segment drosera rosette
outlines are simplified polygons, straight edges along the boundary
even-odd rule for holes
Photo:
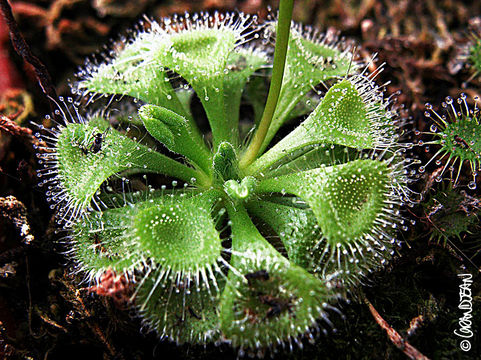
[[[117,95],[132,99],[132,108],[124,108],[126,122],[116,122],[108,111],[81,115],[73,105],[72,115],[64,108],[65,123],[44,135],[51,147],[39,156],[46,167],[40,171],[63,226],[69,229],[69,256],[90,282],[101,282],[106,271],[124,275],[134,287],[130,300],[144,321],[161,336],[178,343],[227,342],[245,352],[261,354],[282,344],[302,344],[299,340],[330,324],[328,317],[338,299],[360,284],[365,276],[388,261],[397,248],[396,229],[405,225],[399,210],[410,199],[408,161],[401,156],[406,146],[398,140],[399,116],[365,67],[361,70],[349,48],[291,22],[292,1],[282,1],[277,25],[259,25],[253,17],[242,14],[197,14],[149,21],[132,38],[117,45],[105,63],[94,66],[90,61],[82,71],[74,92],[85,96],[93,108],[97,97]],[[241,137],[239,118],[241,104],[264,89],[264,83],[255,81],[258,71],[271,76],[270,90],[264,113],[257,121],[252,120],[253,130]],[[192,91],[200,99],[211,128],[211,142],[199,129],[197,112],[191,110]],[[270,141],[282,125],[294,118],[293,114],[306,115],[294,130],[271,146]],[[259,39],[276,37],[273,59],[271,43]],[[328,88],[325,94],[317,91],[319,85]],[[305,107],[306,97],[314,101]],[[132,136],[134,125],[138,138]]]
[[[474,99],[476,103],[472,110],[467,103],[467,96],[461,93],[460,97],[455,100],[451,97],[446,97],[445,101],[441,104],[444,111],[441,115],[435,110],[431,104],[427,103],[426,106],[425,116],[433,122],[430,126],[430,131],[426,133],[434,137],[434,140],[423,142],[420,145],[432,146],[439,147],[429,161],[418,169],[422,174],[428,165],[433,162],[438,166],[443,165],[442,171],[436,177],[436,181],[441,182],[444,174],[447,168],[451,175],[451,179],[456,187],[461,174],[463,167],[469,167],[471,172],[472,180],[467,184],[469,189],[473,190],[476,189],[476,178],[481,168],[481,143],[479,140],[481,136],[481,114],[477,104],[478,98]]]

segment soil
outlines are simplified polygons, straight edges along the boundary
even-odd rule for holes
[[[159,339],[155,333],[147,332],[138,318],[108,297],[103,297],[88,291],[81,274],[71,275],[71,265],[62,254],[66,234],[55,228],[52,211],[35,175],[37,165],[33,139],[28,129],[50,112],[49,103],[38,84],[33,69],[18,56],[9,41],[6,23],[0,18],[0,113],[16,122],[9,127],[0,126],[0,336],[0,359],[234,359],[239,355],[227,345],[202,347],[190,345],[179,346]],[[407,231],[398,233],[405,245],[383,270],[368,276],[361,290],[386,322],[401,335],[402,341],[415,347],[419,352],[432,359],[480,359],[481,284],[479,275],[481,240],[479,221],[470,222],[467,230],[447,239],[436,241],[435,224],[451,225],[452,216],[461,214],[460,221],[479,212],[480,193],[465,186],[472,178],[466,166],[462,172],[457,200],[441,213],[435,213],[433,197],[453,191],[445,184],[432,181],[440,166],[433,165],[418,177],[413,189],[424,194],[424,201],[404,210],[404,216],[412,223]],[[403,104],[403,114],[410,119],[405,132],[414,142],[430,138],[415,131],[427,131],[431,124],[424,115],[424,104],[429,101],[436,109],[446,96],[458,97],[462,91],[471,99],[481,93],[481,76],[474,76],[462,55],[471,33],[481,26],[481,1],[429,0],[348,0],[315,1],[295,0],[294,20],[330,31],[336,29],[344,36],[357,42],[359,56],[368,60],[373,52],[378,54],[372,69],[385,62],[384,69],[377,77],[378,84],[386,83],[386,94],[400,93],[397,97],[398,104]],[[154,18],[187,11],[238,9],[266,17],[268,4],[276,9],[279,2],[255,0],[205,0],[191,1],[40,0],[36,1],[10,1],[19,27],[32,51],[47,67],[58,94],[69,96],[69,82],[84,59],[112,39],[117,39],[147,14]],[[303,342],[304,347],[282,348],[272,357],[279,359],[404,359],[405,345],[396,346],[375,320],[365,303],[353,300],[337,305],[342,315],[332,314],[333,328],[317,335],[313,343]],[[459,349],[460,338],[453,333],[458,326],[460,272],[473,274],[473,328],[472,349],[465,353]],[[418,145],[409,154],[425,163],[433,153]],[[28,224],[30,230],[20,235],[19,224]]]

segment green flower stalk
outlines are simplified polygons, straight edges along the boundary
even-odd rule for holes
[[[125,276],[135,289],[129,298],[144,321],[162,337],[181,343],[228,342],[243,351],[260,351],[280,344],[296,342],[329,322],[328,317],[338,298],[352,291],[365,275],[389,261],[399,243],[396,239],[397,228],[405,226],[399,209],[409,200],[407,161],[400,156],[404,147],[398,136],[399,117],[365,68],[353,59],[352,49],[309,28],[290,22],[289,4],[282,5],[279,20],[258,25],[257,18],[242,14],[194,14],[148,22],[130,39],[118,43],[105,61],[98,65],[88,62],[81,71],[73,92],[89,100],[87,106],[94,109],[96,97],[122,97],[132,103],[117,112],[78,110],[73,106],[64,106],[65,124],[50,130],[42,137],[51,147],[38,155],[45,167],[39,172],[60,223],[70,231],[71,259],[90,282],[100,282],[106,271]],[[259,114],[259,93],[265,98],[265,84],[260,75],[279,86],[262,120],[250,119],[254,130],[245,135],[240,131],[241,105],[249,101]],[[190,109],[194,94],[201,100],[211,131],[201,132],[197,112]],[[280,141],[273,141],[278,130],[288,123],[295,128]],[[276,47],[277,59],[272,66],[272,41],[277,35],[283,40]],[[324,94],[320,85],[328,87]]]

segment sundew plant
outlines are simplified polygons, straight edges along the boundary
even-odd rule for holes
[[[407,161],[402,155],[407,146],[399,141],[399,128],[402,121],[366,66],[355,59],[354,50],[338,39],[332,39],[314,29],[291,23],[292,1],[281,1],[278,19],[260,23],[255,17],[243,14],[193,14],[144,22],[131,38],[119,40],[101,62],[86,62],[72,91],[87,102],[84,107],[64,106],[58,111],[66,123],[45,131],[44,140],[51,146],[38,154],[45,168],[39,172],[49,198],[58,213],[58,221],[68,231],[69,255],[90,283],[101,283],[105,273],[121,276],[128,281],[127,297],[144,321],[164,339],[198,344],[228,342],[242,351],[261,351],[283,344],[292,344],[329,326],[329,316],[340,296],[347,296],[370,273],[391,258],[398,246],[396,232],[405,226],[399,208],[409,200]],[[114,110],[100,110],[97,99],[123,96],[123,105]],[[204,110],[192,105],[198,100]]]
[[[445,162],[441,172],[437,175],[436,180],[440,182],[445,171],[449,169],[455,186],[457,185],[463,166],[469,167],[472,175],[472,179],[468,184],[468,188],[472,190],[476,189],[476,177],[481,168],[481,143],[479,139],[481,135],[481,125],[480,121],[481,115],[476,103],[474,109],[470,109],[467,103],[465,94],[461,94],[459,98],[455,101],[452,97],[448,96],[442,104],[444,110],[444,114],[439,114],[430,103],[426,104],[425,116],[433,121],[427,134],[432,135],[434,139],[426,143],[427,146],[433,145],[439,148],[427,163],[419,169],[421,173],[425,171],[426,166],[433,161],[437,166],[441,166],[443,159]],[[479,100],[476,96],[475,101]]]

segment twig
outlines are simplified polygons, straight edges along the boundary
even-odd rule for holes
[[[35,148],[39,148],[43,151],[46,151],[47,145],[44,141],[39,139],[33,135],[33,131],[31,129],[18,125],[17,123],[6,116],[0,115],[0,132],[4,132],[22,139],[25,140]]]
[[[55,99],[57,98],[57,94],[52,82],[51,78],[46,67],[32,52],[21,33],[13,16],[12,10],[8,0],[0,0],[0,8],[2,12],[9,30],[12,43],[15,50],[24,60],[33,66],[39,84],[43,92],[48,98]],[[50,100],[50,106],[53,114],[55,114],[56,105]]]
[[[429,358],[425,356],[414,347],[407,342],[402,336],[385,321],[365,296],[363,298],[365,303],[367,304],[371,313],[376,321],[386,332],[389,338],[393,344],[411,359],[416,360],[429,360]]]

